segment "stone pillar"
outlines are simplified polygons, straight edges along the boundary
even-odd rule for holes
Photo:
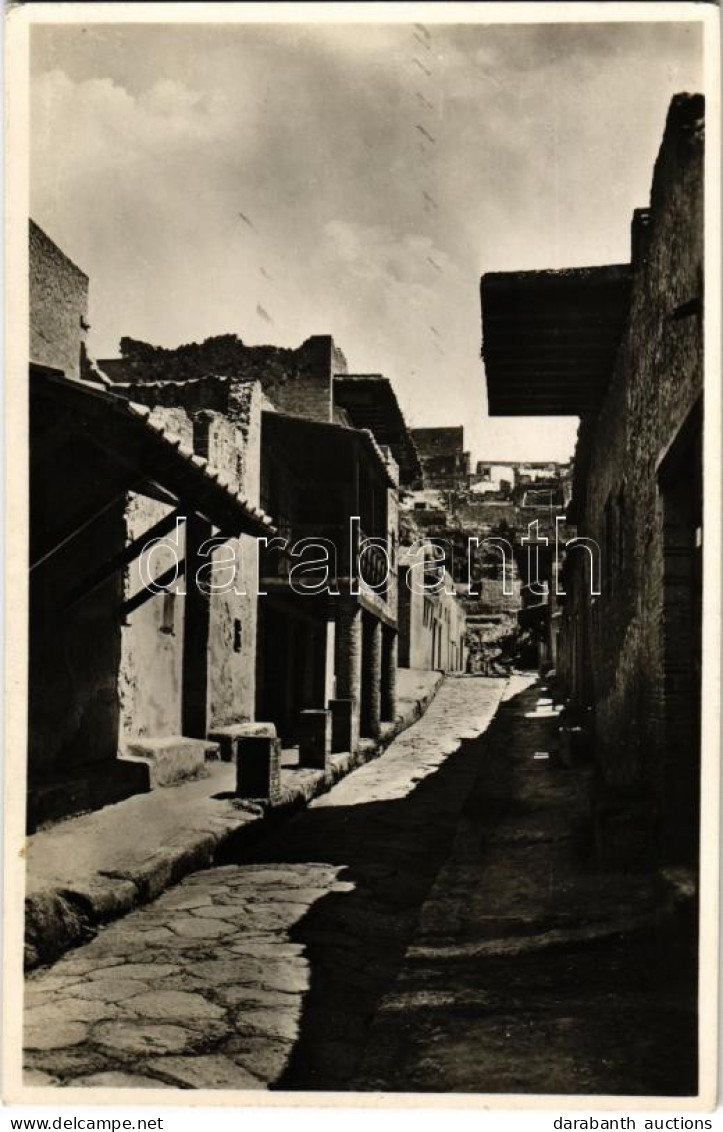
[[[237,737],[237,787],[236,792],[239,797],[275,801],[279,799],[281,793],[280,770],[280,744],[274,725],[270,723],[248,725],[248,733]]]
[[[327,770],[331,748],[331,711],[322,709],[307,709],[301,711],[299,719],[299,766],[305,768]]]
[[[381,719],[385,721],[394,721],[397,716],[397,672],[398,634],[392,628],[384,627],[382,641],[381,699]]]
[[[364,635],[366,640],[366,647],[362,662],[364,671],[362,677],[363,690],[362,709],[362,734],[375,739],[380,735],[381,712],[382,645],[382,624],[377,618],[369,616],[367,631]]]

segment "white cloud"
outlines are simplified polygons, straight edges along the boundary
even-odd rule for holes
[[[164,79],[137,96],[109,78],[97,78],[75,83],[63,70],[54,70],[38,77],[32,87],[32,168],[34,187],[41,189],[44,178],[57,175],[65,182],[124,169],[130,170],[139,162],[150,161],[158,165],[180,154],[188,154],[201,161],[204,151],[228,135],[233,125],[249,127],[248,106],[244,122],[235,122],[228,100],[221,91],[202,92],[191,90],[178,81]]]
[[[529,443],[523,423],[484,419],[480,337],[479,278],[484,271],[602,262],[627,256],[631,208],[645,203],[667,103],[674,90],[698,85],[695,37],[657,25],[616,29],[434,26],[428,76],[413,63],[418,45],[405,25],[360,27],[190,25],[95,27],[86,33],[48,24],[33,42],[32,209],[36,220],[91,277],[91,350],[110,355],[124,333],[168,345],[226,331],[292,345],[312,333],[333,333],[356,368],[388,372],[413,423],[464,423],[476,454],[511,456]],[[541,457],[559,450],[551,421],[533,433]],[[272,332],[258,315],[259,304],[274,319]]]

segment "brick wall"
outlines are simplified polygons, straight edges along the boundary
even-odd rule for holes
[[[61,370],[68,377],[78,379],[80,372],[81,346],[85,339],[88,310],[88,277],[70,261],[39,227],[31,219],[29,229],[29,303],[30,325],[30,362]]]
[[[606,782],[616,787],[647,783],[659,801],[665,769],[663,745],[665,684],[664,659],[664,553],[662,501],[657,469],[703,392],[703,331],[700,313],[703,261],[703,109],[701,97],[679,96],[673,100],[653,178],[650,215],[643,234],[636,224],[634,278],[629,321],[621,343],[608,392],[596,419],[582,422],[575,459],[586,472],[576,485],[580,533],[595,539],[604,551],[602,596],[589,597],[589,575],[582,569],[587,555],[578,550],[562,630],[560,664],[569,685],[576,685],[578,697],[594,702],[600,763]]]
[[[337,361],[335,348],[331,336],[317,336],[309,339],[303,344],[298,353],[299,364],[293,379],[278,382],[266,389],[267,394],[280,412],[325,423],[333,422],[333,375]]]
[[[330,336],[312,336],[296,349],[268,346],[246,346],[236,335],[224,335],[170,349],[162,348],[128,338],[121,338],[121,358],[101,361],[100,365],[114,381],[142,386],[152,382],[194,383],[211,375],[221,375],[230,382],[259,382],[265,395],[280,412],[322,422],[333,421],[333,374],[346,372],[346,360]]]

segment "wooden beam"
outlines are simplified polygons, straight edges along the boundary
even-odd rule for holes
[[[106,562],[72,590],[65,607],[68,611],[93,592],[118,570],[123,568],[141,554],[148,543],[162,538],[175,527],[177,519],[185,520],[185,515],[175,510],[160,521]]]
[[[133,490],[138,484],[133,484],[112,496],[103,506],[94,508],[91,513],[85,512],[77,519],[75,525],[63,535],[57,537],[54,543],[40,554],[30,565],[30,573],[48,562],[96,522],[100,518],[125,498],[128,490]]]

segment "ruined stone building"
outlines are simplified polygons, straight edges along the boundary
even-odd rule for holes
[[[162,352],[138,343],[127,349],[131,362],[100,363],[113,373],[114,391],[151,403],[179,406],[195,421],[220,413],[220,422],[238,419],[239,404],[245,416],[244,438],[231,447],[243,455],[266,513],[273,514],[278,536],[260,553],[258,576],[251,570],[247,577],[247,608],[233,634],[246,658],[244,687],[210,703],[204,727],[211,732],[251,718],[271,722],[288,742],[297,736],[301,711],[330,709],[333,751],[355,750],[359,737],[377,737],[381,723],[396,716],[397,624],[397,495],[400,470],[405,477],[419,478],[419,462],[388,380],[379,375],[347,375],[343,356],[329,337],[310,338],[297,350],[247,346],[231,337],[209,342],[196,351],[195,370],[183,365],[190,348]],[[210,357],[228,371],[219,377],[201,372]],[[140,380],[144,355],[158,376],[153,380]],[[366,582],[379,586],[377,593],[359,584],[360,569]],[[315,565],[320,545],[329,567]],[[211,668],[211,690],[219,678]],[[293,549],[308,541],[301,555]],[[389,562],[388,584],[381,585]]]
[[[704,104],[701,95],[678,95],[672,100],[653,176],[649,206],[633,214],[631,263],[565,271],[505,273],[485,276],[482,281],[483,345],[491,414],[579,415],[580,419],[569,520],[601,551],[598,556],[582,545],[567,555],[562,576],[564,594],[558,648],[558,669],[580,719],[592,715],[600,783],[595,802],[597,843],[603,860],[639,863],[652,858],[676,864],[696,862],[699,813],[703,507],[702,450],[703,410],[703,182]]]
[[[541,502],[548,501],[554,506],[564,506],[569,499],[571,466],[552,462],[503,461],[489,462],[477,461],[475,473],[470,474],[469,481],[470,492],[476,495],[510,497],[524,504],[526,498]]]
[[[349,375],[344,357],[329,336],[312,337],[296,349],[247,346],[232,335],[168,351],[124,338],[120,357],[95,364],[85,356],[88,279],[33,224],[31,231],[31,523],[33,534],[31,586],[30,826],[101,805],[155,785],[168,785],[196,771],[251,720],[273,725],[284,743],[295,744],[314,711],[328,734],[329,751],[354,751],[360,737],[374,738],[397,715],[399,487],[422,483],[421,462],[389,381],[379,374]],[[424,667],[461,665],[461,644],[446,645],[435,627],[435,647],[423,656]]]
[[[434,490],[454,491],[467,489],[470,469],[470,453],[464,451],[464,431],[462,426],[455,427],[419,428],[412,430],[412,437],[420,456],[424,478],[424,486]]]
[[[186,516],[176,571],[182,575],[209,526],[231,541],[270,534],[273,527],[254,502],[242,495],[236,468],[224,475],[220,465],[194,451],[189,421],[178,411],[156,411],[108,392],[84,358],[88,280],[34,224],[30,228],[30,508],[28,826],[109,803],[149,787],[152,768],[147,761],[124,756],[125,741],[140,730],[153,735],[181,734],[198,705],[196,640],[207,614],[189,591],[152,594],[137,578],[139,556],[147,542],[175,531],[177,517]],[[185,749],[183,756],[193,761],[200,751]]]
[[[467,459],[457,461],[459,471],[454,488],[433,488],[425,477],[425,487],[403,492],[402,513],[406,525],[448,554],[446,565],[464,613],[465,663],[469,673],[503,674],[514,661],[529,669],[555,667],[561,611],[557,604],[552,576],[556,559],[555,549],[556,531],[561,545],[559,560],[564,559],[564,543],[575,533],[567,523],[556,526],[557,517],[564,516],[570,494],[571,465],[513,462],[503,465],[478,461],[476,474],[466,473]],[[464,453],[464,429],[421,430],[444,434],[458,456]],[[477,489],[487,468],[491,472],[482,492]],[[430,476],[439,484],[434,464]],[[403,632],[400,611],[400,641]]]

